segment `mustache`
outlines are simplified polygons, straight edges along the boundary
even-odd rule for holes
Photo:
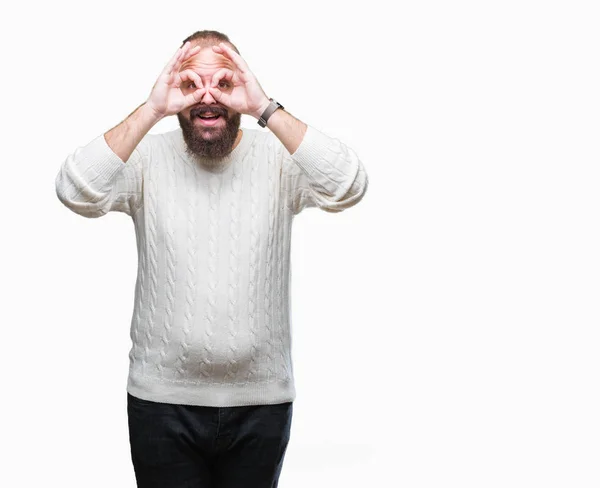
[[[221,108],[217,107],[196,107],[190,111],[190,117],[192,118],[205,113],[211,113],[225,117],[227,117],[227,111]]]

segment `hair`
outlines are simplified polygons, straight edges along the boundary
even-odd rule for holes
[[[236,53],[240,54],[240,53],[236,46],[232,43],[227,35],[218,31],[212,30],[204,30],[200,31],[197,31],[192,34],[183,40],[181,47],[188,41],[194,45],[198,45],[202,48],[209,47],[213,45],[216,45],[220,42],[224,42],[231,46],[231,47]]]

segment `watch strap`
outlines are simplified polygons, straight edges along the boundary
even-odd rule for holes
[[[270,116],[279,108],[284,109],[284,107],[278,102],[272,98],[269,98],[271,102],[260,117],[258,123],[261,127],[265,127]]]

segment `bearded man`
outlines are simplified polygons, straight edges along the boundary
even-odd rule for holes
[[[84,217],[96,218],[117,210],[133,218],[138,249],[138,271],[131,322],[127,406],[131,455],[138,487],[182,488],[189,486],[225,488],[276,488],[290,436],[293,401],[296,396],[291,352],[290,281],[290,248],[292,219],[305,208],[315,207],[335,214],[360,202],[368,187],[368,178],[361,160],[350,147],[297,119],[264,92],[250,68],[226,35],[216,31],[199,31],[186,38],[155,82],[148,99],[117,126],[68,155],[55,179],[57,197],[65,206]],[[148,134],[157,121],[176,114],[181,128],[161,134]],[[264,130],[240,128],[241,114],[255,118]],[[107,361],[107,355],[99,355],[97,360]]]

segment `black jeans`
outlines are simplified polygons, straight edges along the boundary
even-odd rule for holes
[[[277,404],[230,407],[194,406],[154,402],[137,398],[127,392],[127,405],[129,436],[132,460],[138,488],[276,488],[290,436],[293,402]]]

